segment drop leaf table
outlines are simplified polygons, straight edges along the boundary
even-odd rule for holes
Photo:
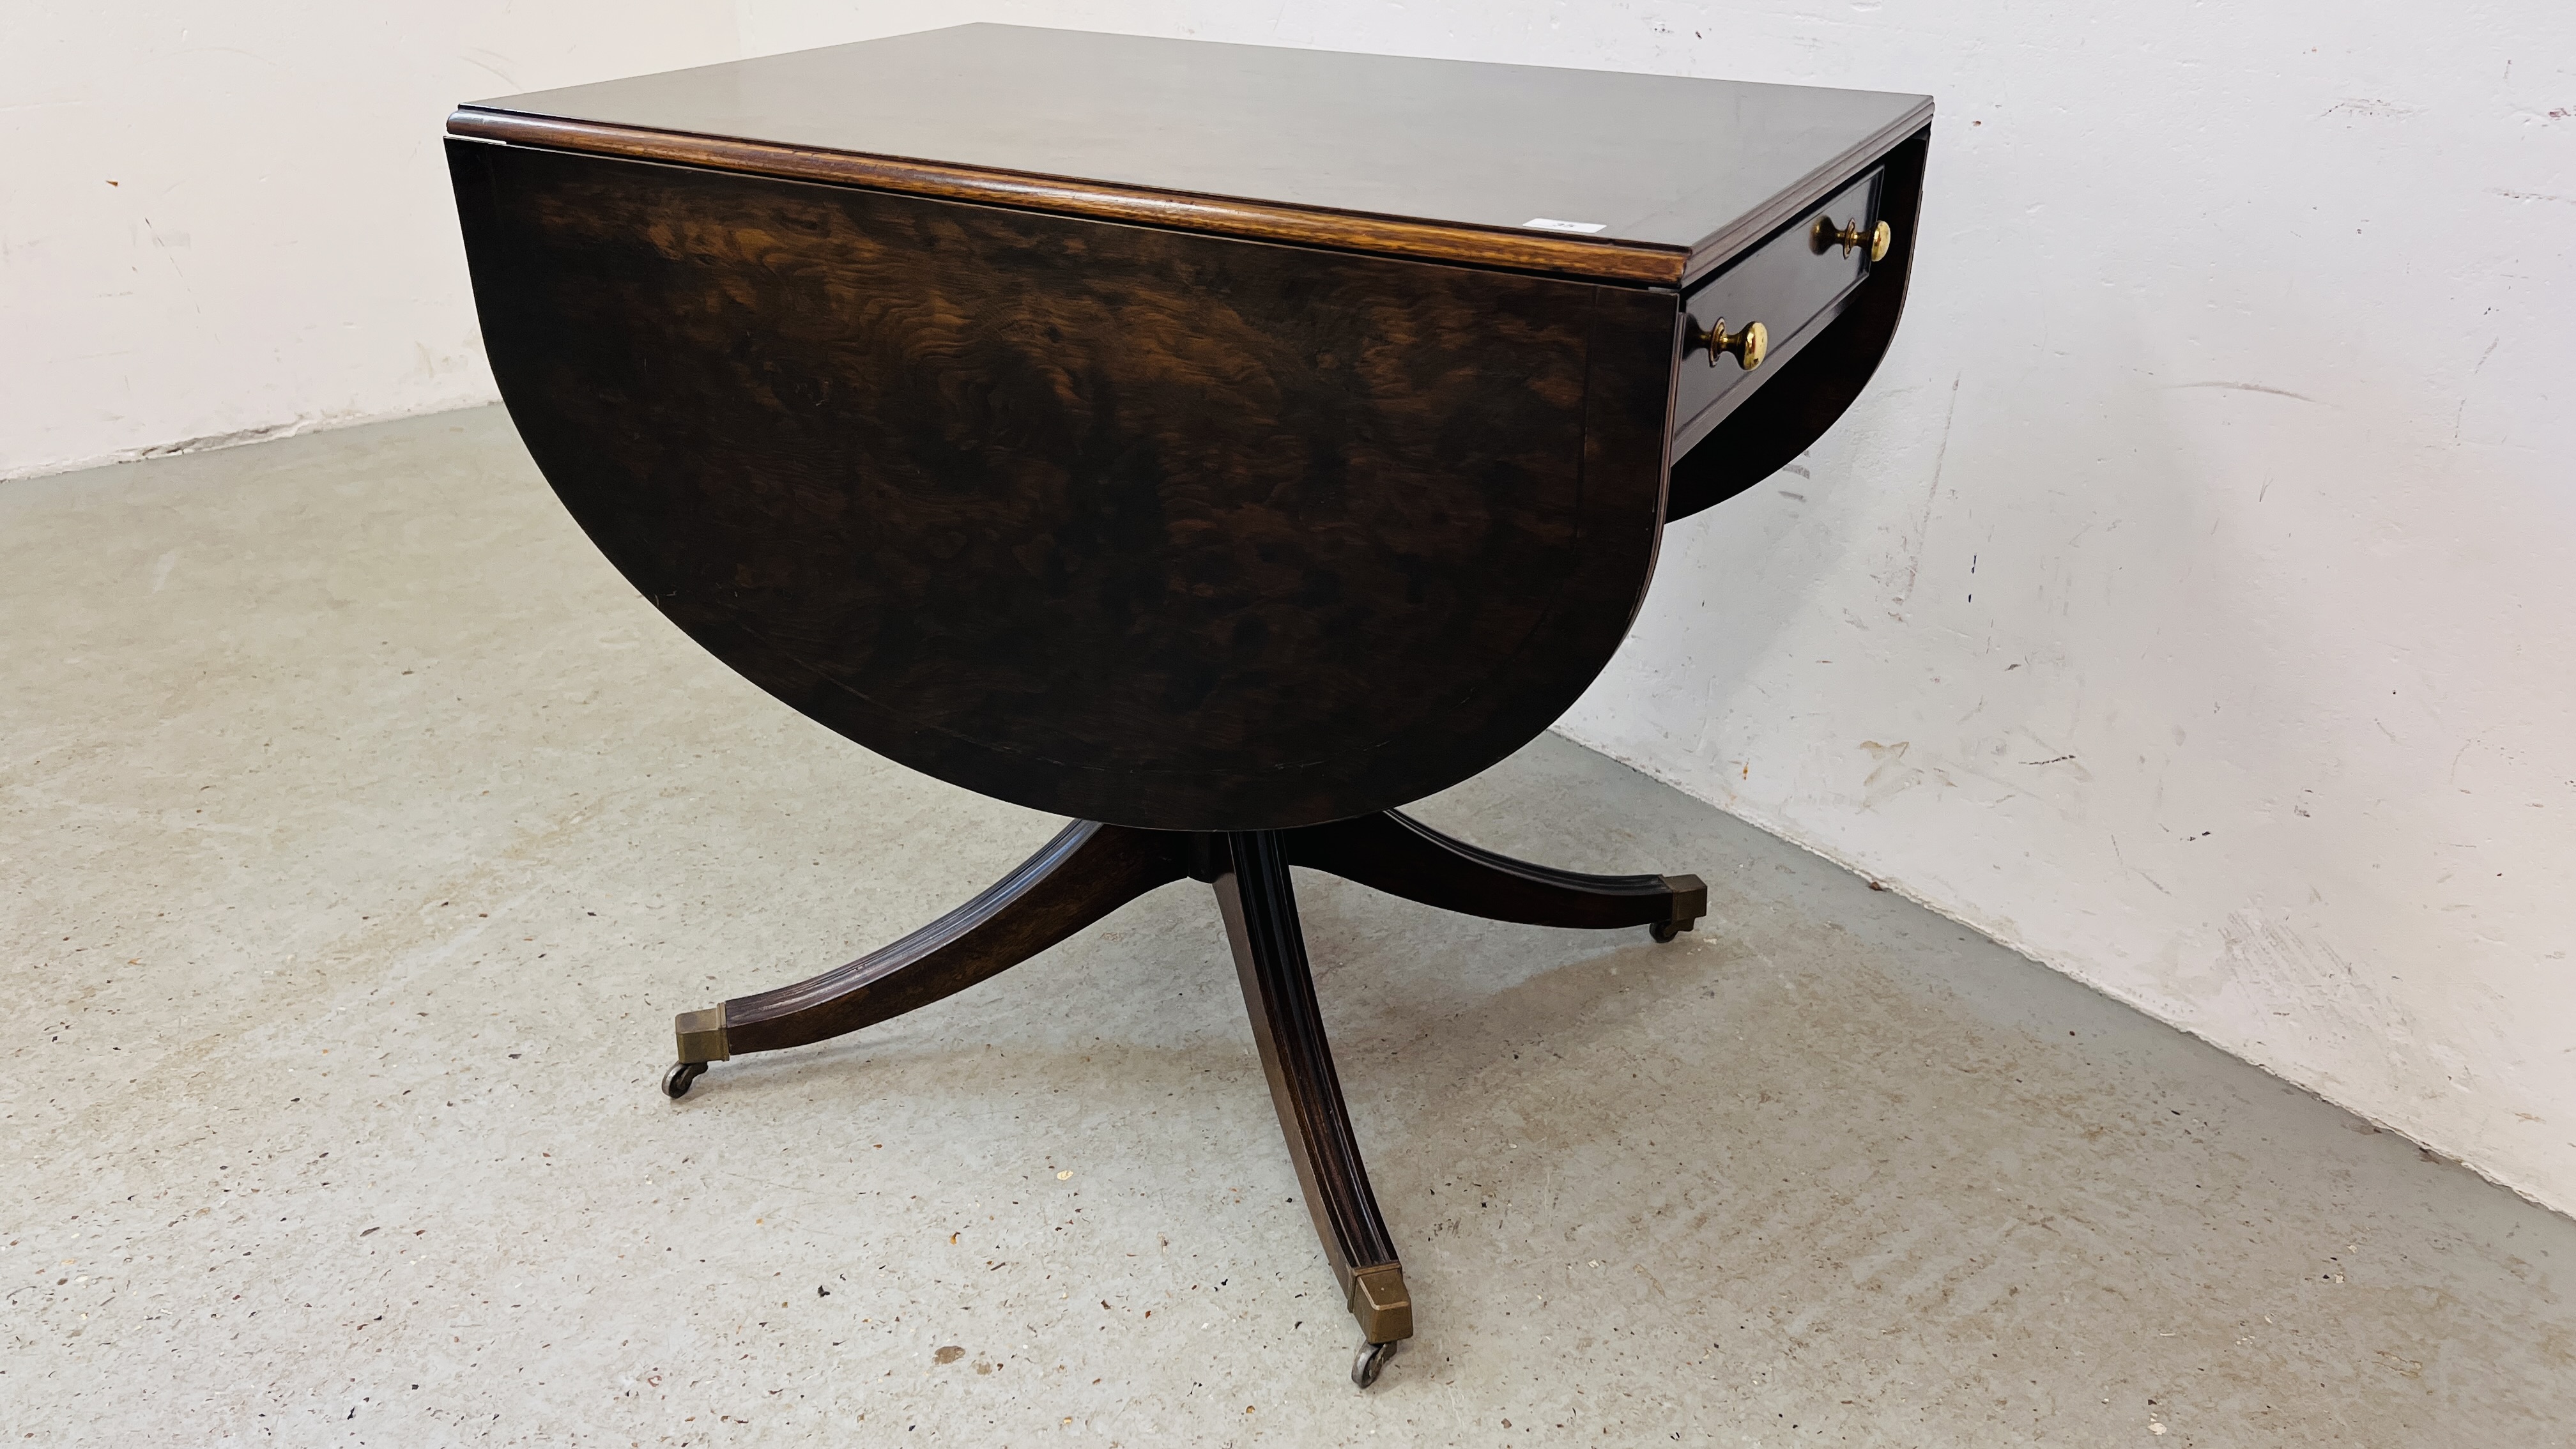
[[[814,978],[680,1015],[673,1098],[716,1062],[837,1037],[945,998],[1029,958],[1149,891],[1186,878],[1214,886],[1278,1113],[1321,1241],[1363,1339],[1353,1378],[1366,1388],[1414,1326],[1414,1308],[1336,1079],[1291,891],[1291,866],[1331,872],[1419,903],[1506,921],[1676,934],[1706,906],[1692,875],[1582,876],[1495,855],[1426,828],[1399,808],[1469,778],[1546,730],[1606,666],[1642,601],[1665,526],[1753,486],[1806,448],[1858,395],[1891,339],[1910,269],[1932,107],[1922,96],[1321,52],[976,25],[462,105],[447,120],[447,150],[481,327],[509,413],[565,508],[639,592],[726,666],[845,738],[944,781],[1075,821],[1012,874],[914,935]]]

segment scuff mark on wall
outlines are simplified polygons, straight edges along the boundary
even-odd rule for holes
[[[2406,119],[2423,113],[2424,108],[2379,98],[2346,98],[2330,106],[2320,114],[2320,118],[2342,115],[2388,119]]]
[[[1905,766],[1905,757],[1911,742],[1900,741],[1892,745],[1883,745],[1875,741],[1863,741],[1860,748],[1870,754],[1875,763],[1863,781],[1861,808],[1872,809],[1900,793],[1922,783],[1925,777],[1923,771]]]
[[[1899,623],[1905,620],[1904,608],[1917,582],[1922,554],[1927,544],[1931,518],[1937,501],[1956,415],[1956,405],[1963,374],[1954,375],[1934,464],[1921,507],[1910,532],[1902,545],[1905,553],[1903,581],[1887,604],[1887,613]]]
[[[2216,389],[2257,393],[2283,397],[2311,403],[2318,403],[2319,399],[2297,392],[2262,384],[2224,381],[2199,381],[2172,385],[2178,390],[2189,389]]]

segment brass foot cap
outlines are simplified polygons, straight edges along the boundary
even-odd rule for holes
[[[674,1018],[678,1061],[682,1063],[700,1063],[730,1059],[726,1036],[725,1008],[720,1005],[714,1008],[680,1013]]]
[[[1668,875],[1663,878],[1666,887],[1673,895],[1668,919],[1679,922],[1694,921],[1707,911],[1707,889],[1703,881],[1695,874]]]
[[[1373,1344],[1389,1343],[1414,1336],[1412,1307],[1399,1264],[1387,1264],[1354,1271],[1350,1287],[1348,1305],[1366,1340]]]

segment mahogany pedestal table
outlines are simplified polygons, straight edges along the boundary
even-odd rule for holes
[[[1850,403],[1883,355],[1903,305],[1932,108],[1919,96],[1325,53],[979,25],[464,105],[447,120],[447,149],[484,339],[513,421],[565,507],[643,596],[730,668],[841,736],[945,781],[1076,821],[1006,879],[908,938],[815,978],[680,1015],[670,1096],[734,1055],[796,1048],[881,1022],[980,983],[1168,882],[1212,884],[1305,1200],[1363,1341],[1353,1378],[1366,1388],[1414,1325],[1414,1309],[1338,1087],[1296,915],[1291,866],[1329,871],[1417,902],[1503,921],[1676,934],[1706,906],[1692,875],[1581,876],[1485,853],[1397,812],[1494,764],[1550,726],[1607,664],[1642,601],[1665,525],[1752,486],[1806,448]]]

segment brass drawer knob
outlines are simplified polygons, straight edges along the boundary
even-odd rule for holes
[[[1888,222],[1881,220],[1866,234],[1862,232],[1857,217],[1848,225],[1838,227],[1828,218],[1820,217],[1814,226],[1815,248],[1820,253],[1830,247],[1839,245],[1844,256],[1849,257],[1853,250],[1867,242],[1869,261],[1876,262],[1884,259],[1892,245],[1892,230]]]
[[[1713,329],[1701,329],[1694,319],[1690,324],[1684,351],[1685,355],[1704,347],[1708,353],[1709,364],[1714,368],[1722,355],[1733,355],[1743,370],[1750,371],[1760,365],[1767,351],[1768,335],[1766,326],[1758,321],[1747,323],[1740,332],[1728,333],[1726,321],[1721,317]]]

